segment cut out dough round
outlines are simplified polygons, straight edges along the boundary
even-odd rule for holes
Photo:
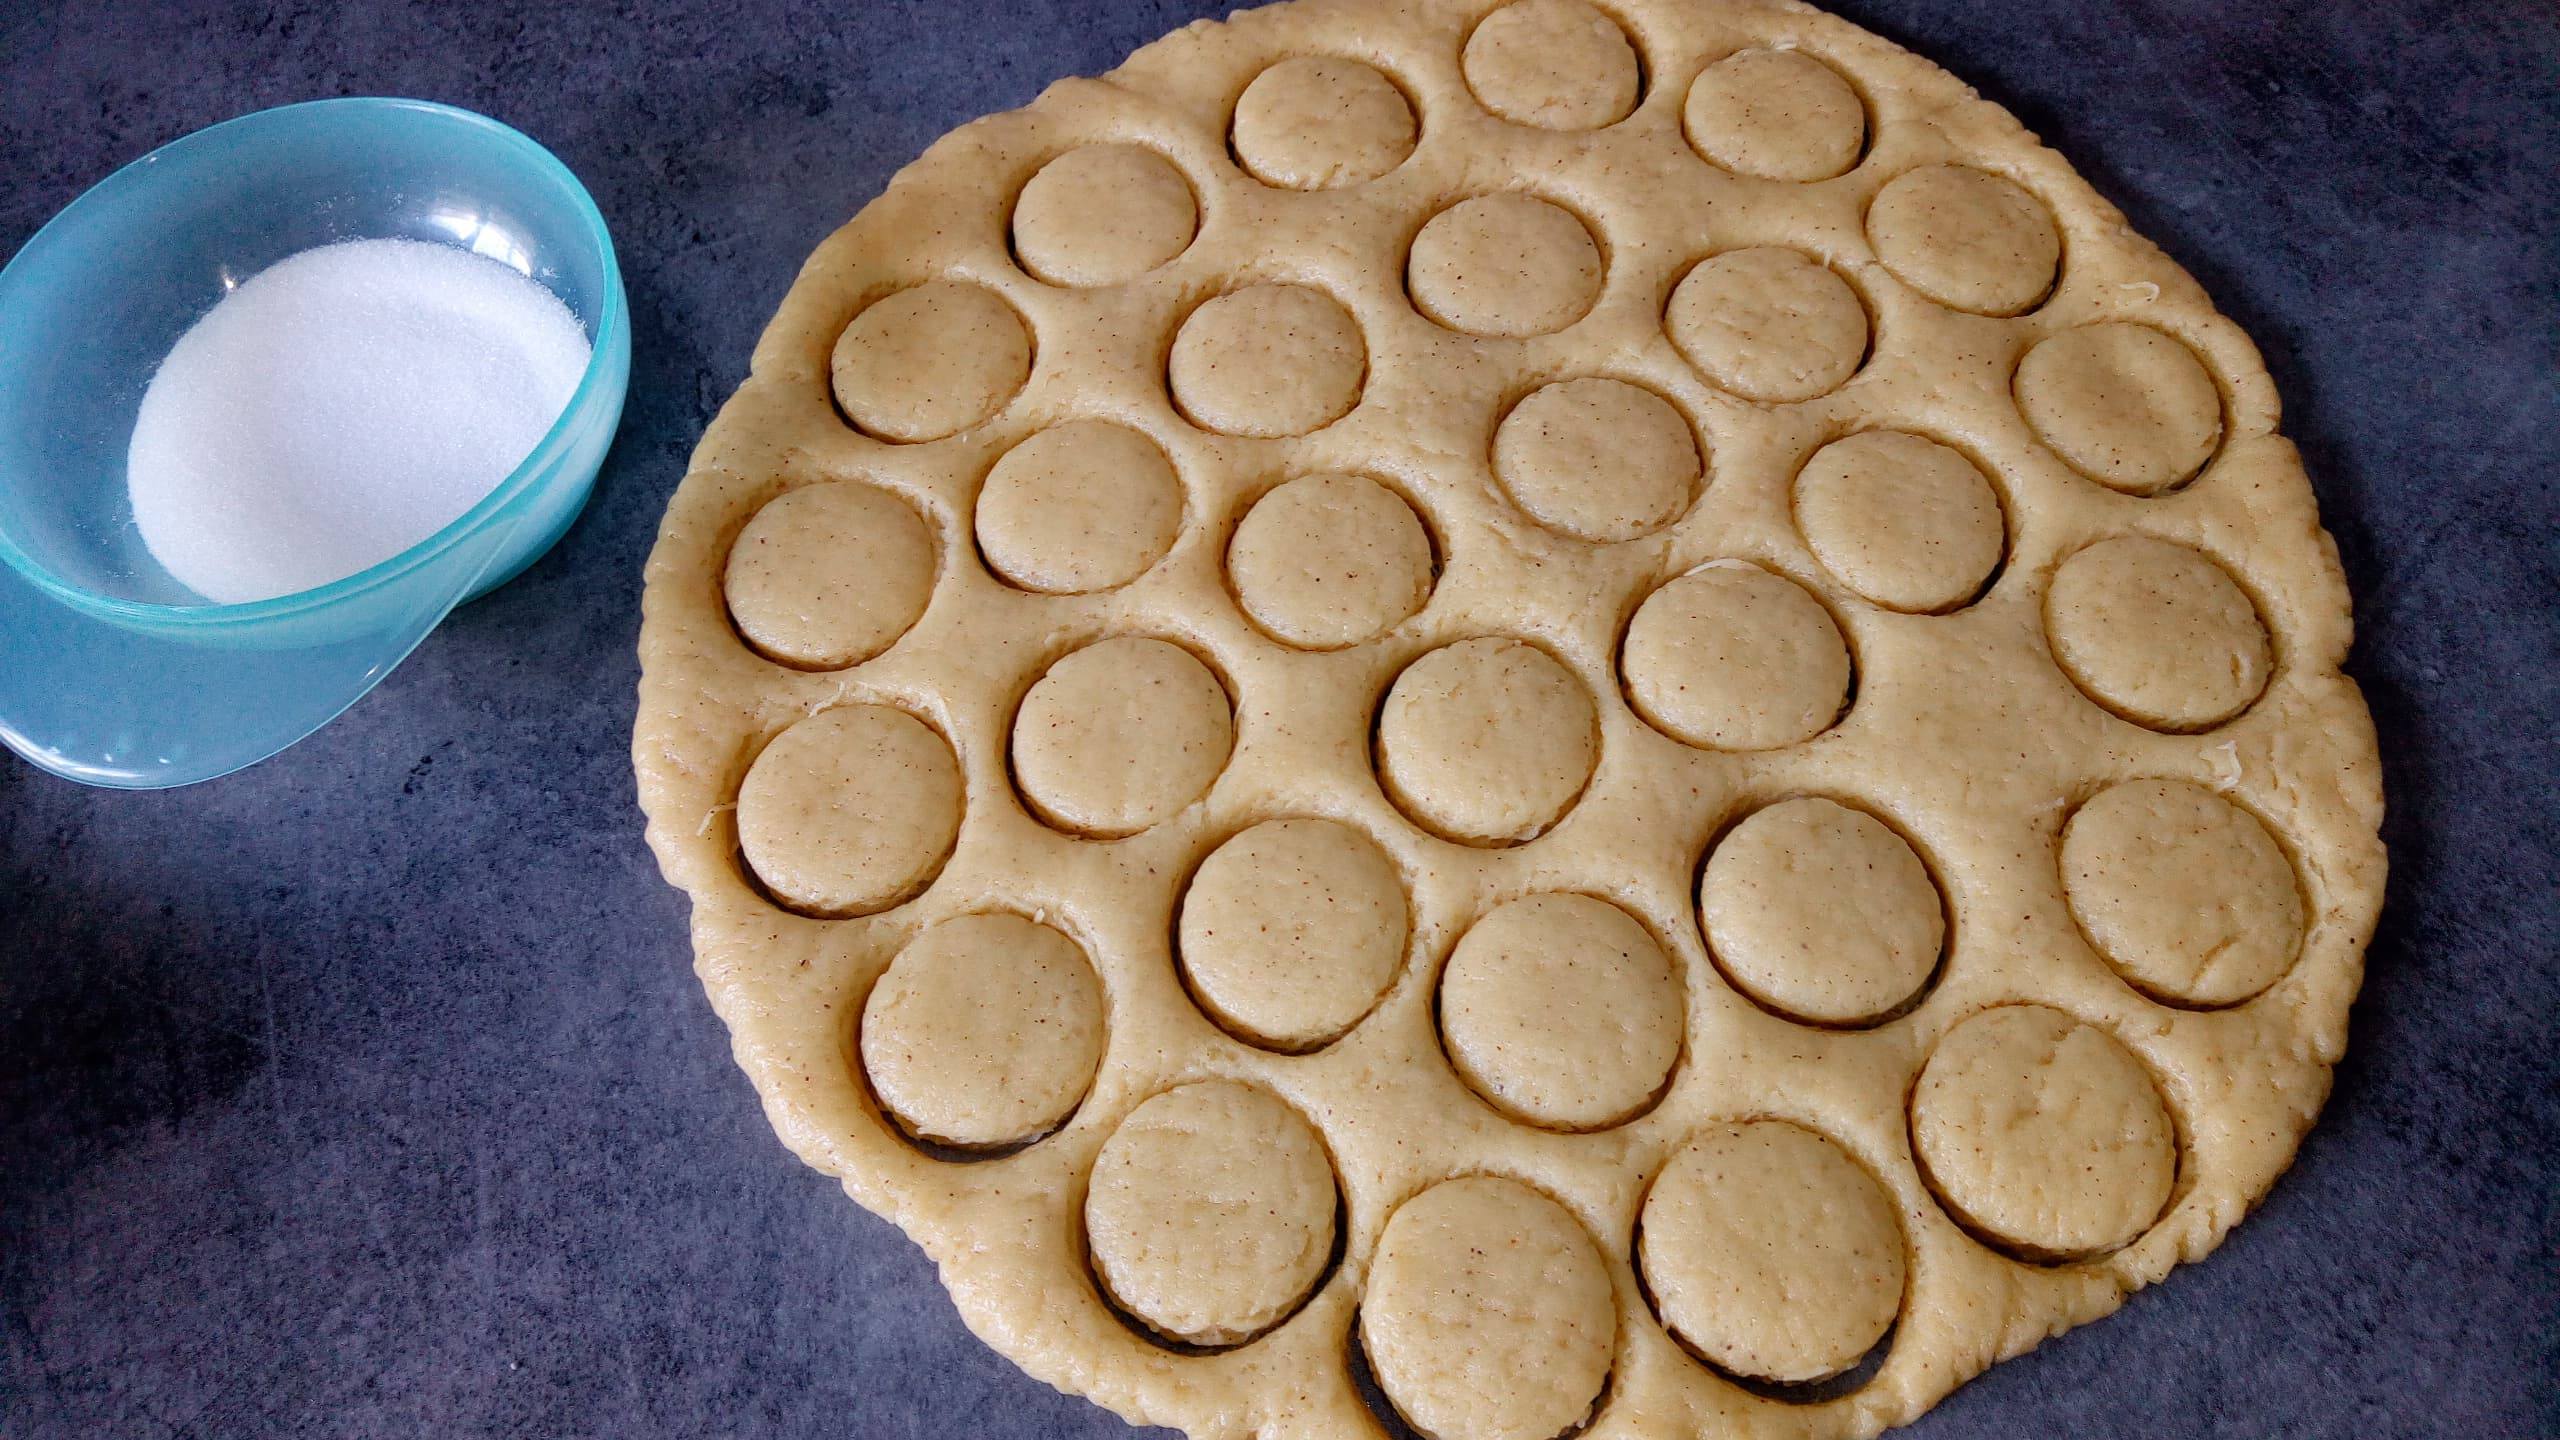
[[[1468,199],[1432,217],[1415,237],[1408,260],[1407,287],[1418,309],[1449,329],[1476,335],[1513,338],[1540,335],[1563,329],[1589,312],[1601,288],[1603,262],[1599,248],[1579,218],[1549,201],[1518,193],[1500,193]]]
[[[1289,1106],[1258,1087],[1222,1080],[1183,1086],[1152,1097],[1129,1115],[1100,1150],[1084,1205],[1085,1230],[1098,1280],[1123,1309],[1168,1339],[1192,1345],[1227,1346],[1242,1343],[1283,1320],[1316,1284],[1332,1251],[1338,1198],[1330,1161],[1316,1129]]]
[[[786,492],[757,511],[731,547],[721,588],[740,634],[760,652],[782,663],[805,669],[838,669],[861,663],[883,652],[918,621],[929,602],[936,571],[934,536],[912,509],[886,492],[858,482],[824,482]]]
[[[1909,1422],[2026,1337],[2083,1324],[2217,1243],[2275,1184],[2327,1092],[2383,886],[2372,724],[2346,676],[2347,589],[2263,364],[2198,285],[2054,154],[1956,76],[1808,6],[1724,0],[1301,0],[1184,28],[1097,81],[1067,81],[930,147],[808,258],[674,492],[647,571],[633,759],[656,858],[689,899],[696,969],[776,1130],[929,1250],[968,1328],[1031,1372],[1135,1420],[1207,1436],[1302,1440],[1394,1429],[1393,1405],[1439,1440],[1550,1440],[1592,1414],[1592,1440],[1845,1440]],[[866,996],[901,955],[955,920],[995,911],[1073,937],[1110,1036],[1078,1094],[966,1155],[903,1133],[855,1045]],[[1339,1187],[1339,1271],[1304,1288],[1210,1262],[1106,1276],[1089,1249],[1098,1156],[1148,1099],[1210,1082],[1252,1087],[1316,1128]],[[1608,1103],[1483,1099],[1451,1062],[1490,1031],[1452,954],[1506,901],[1600,895],[1665,951],[1677,989],[1632,1024],[1651,1038],[1676,1010],[1677,1059],[1635,1066]],[[1781,1117],[1806,1127],[1889,1195],[1908,1302],[1890,1341],[1858,1351],[1884,1309],[1654,1301],[1760,1245],[1796,1244],[1789,1294],[1863,1294],[1813,1225],[1856,1213],[1717,1189],[1715,1259],[1673,1259],[1640,1207],[1686,1145]],[[2057,1017],[2067,1074],[2122,1120],[2091,1201],[2064,1145],[1994,1143],[2017,1096],[1973,1028],[2007,1011]],[[1910,839],[1819,848],[1838,895],[1793,873],[1752,888],[1791,901],[1711,918],[1702,882],[1743,858],[1751,818],[1818,795]],[[1454,227],[1488,208],[1537,216],[1583,263],[1489,279]],[[913,516],[855,532],[789,492],[872,489]],[[1504,1213],[1421,1240],[1452,1182],[1511,1196]],[[1553,1081],[1558,1038],[1611,1008],[1561,999],[1534,1046]],[[1143,1222],[1188,1212],[1160,1186],[1129,1191]],[[1850,1360],[1819,1392],[1766,1391]],[[1001,1037],[952,1072],[996,1074]],[[1365,1351],[1388,1397],[1351,1383]]]
[[[2291,966],[2301,944],[2305,919],[2294,869],[2277,841],[2254,816],[2200,786],[2181,781],[2147,781],[2114,785],[2085,804],[2064,827],[2061,853],[2062,881],[2074,915],[2096,949],[2134,986],[2155,997],[2197,1006],[2235,1005],[2269,987]]]
[[[1112,588],[1137,579],[1171,547],[1179,533],[1184,505],[1182,486],[1171,464],[1151,440],[1133,430],[1103,421],[1074,421],[1034,434],[996,461],[976,501],[975,526],[981,554],[995,573],[1023,589],[1056,593],[1078,593]]]
[[[1625,1122],[1648,1105],[1667,1082],[1680,1051],[1683,1005],[1679,981],[1659,944],[1633,917],[1609,902],[1578,894],[1542,894],[1508,902],[1482,917],[1460,940],[1442,971],[1438,1009],[1446,1051],[1462,1079],[1495,1108],[1526,1123],[1563,1130],[1593,1130]]]
[[[1087,1092],[1103,1051],[1103,1005],[1099,984],[1081,948],[1053,928],[1010,914],[974,914],[949,920],[924,932],[905,949],[873,988],[862,1012],[859,1052],[864,1070],[880,1103],[906,1132],[926,1141],[962,1149],[998,1148],[1035,1140],[1061,1125]]]
[[[1774,1383],[1800,1384],[1828,1378],[1853,1367],[1888,1333],[1901,1309],[1906,1268],[1903,1238],[1890,1197],[1870,1174],[1823,1136],[1786,1122],[1766,1120],[1714,1126],[1677,1151],[1649,1190],[1641,1215],[1640,1266],[1664,1322],[1684,1342],[1729,1373]]]
[[[2053,576],[2046,602],[2047,632],[2056,660],[2088,698],[2126,719],[2156,729],[2191,732],[2216,726],[2249,706],[2268,685],[2272,663],[2269,637],[2247,594],[2212,559],[2185,547],[2144,536],[2102,541],[2070,556]]]
[[[1942,899],[1925,866],[1905,841],[1873,816],[1829,800],[1810,797],[1781,802],[1750,815],[1717,843],[1703,871],[1700,903],[1708,941],[1726,974],[1743,992],[1781,1014],[1822,1024],[1853,1025],[1882,1019],[1915,997],[1936,966],[1944,937]]]
[[[1360,1319],[1359,1341],[1389,1402],[1420,1433],[1441,1440],[1552,1440],[1587,1419],[1608,1381],[1617,1328],[1612,1286],[1595,1244],[1574,1216],[1548,1197],[1511,1179],[1478,1175],[1443,1182],[1398,1206],[1380,1236]]]

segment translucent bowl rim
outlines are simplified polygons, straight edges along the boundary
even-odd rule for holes
[[[259,125],[292,112],[357,108],[398,112],[482,130],[564,185],[607,280],[588,363],[568,402],[535,447],[487,496],[431,536],[363,570],[324,585],[260,601],[184,605],[126,600],[70,583],[34,559],[0,529],[0,559],[58,601],[103,617],[164,627],[241,625],[307,614],[352,599],[432,561],[524,500],[569,449],[594,405],[628,320],[618,262],[605,221],[586,188],[559,158],[522,132],[479,113],[437,102],[395,97],[338,97],[265,108],[194,131],[148,152],[96,183],[33,234],[7,266],[0,266],[0,295],[16,262],[74,229],[95,197],[124,185],[138,183],[146,167],[184,154],[219,134]]]

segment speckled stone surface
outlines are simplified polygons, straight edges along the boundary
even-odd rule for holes
[[[162,795],[85,791],[0,758],[0,1436],[1110,1436],[1118,1420],[1022,1377],[964,1333],[920,1254],[775,1143],[690,972],[681,904],[643,848],[627,760],[641,559],[685,457],[805,253],[933,137],[1217,7],[1175,3],[864,4],[28,4],[0,4],[0,254],[114,165],[187,130],[259,106],[348,92],[424,95],[493,113],[549,143],[590,184],[617,234],[637,325],[630,412],[589,514],[525,579],[456,615],[382,688],[321,735],[249,773]],[[2293,1171],[2224,1248],[2124,1309],[1962,1389],[1909,1436],[2528,1436],[2560,1433],[2560,766],[2560,506],[2560,19],[2540,0],[2346,6],[2067,0],[2047,6],[1846,0],[1833,8],[1937,60],[2019,113],[2196,275],[2263,347],[2356,588],[2359,678],[2382,734],[2394,874],[2336,1094]]]

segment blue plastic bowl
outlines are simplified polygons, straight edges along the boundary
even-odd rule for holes
[[[468,111],[422,101],[360,97],[281,106],[207,128],[154,151],[95,185],[36,234],[0,273],[0,739],[42,768],[88,784],[149,789],[209,779],[266,758],[325,724],[387,675],[453,607],[510,579],[549,548],[582,510],[619,420],[628,384],[630,340],[624,293],[608,231],[588,192],[557,158],[518,131]],[[554,291],[587,328],[594,355],[569,405],[521,466],[467,514],[409,550],[333,584],[262,602],[209,605],[171,579],[145,550],[127,504],[125,462],[136,414],[153,371],[178,338],[232,287],[288,256],[325,243],[386,236],[447,243],[508,263]]]

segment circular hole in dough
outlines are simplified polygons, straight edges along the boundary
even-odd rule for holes
[[[1789,403],[1813,399],[1840,387],[1859,369],[1867,352],[1869,329],[1866,311],[1848,282],[1813,258],[1783,247],[1756,247],[1717,254],[1693,267],[1674,288],[1665,315],[1666,332],[1675,346],[1708,381],[1741,398],[1764,403]]]
[[[905,900],[925,887],[947,859],[956,840],[965,799],[958,759],[942,736],[902,710],[853,703],[801,720],[774,738],[751,763],[738,795],[736,822],[746,864],[774,899],[799,912],[829,918],[873,913]]]
[[[2113,321],[2066,331],[2039,342],[2021,361],[2012,388],[2021,411],[2042,442],[2076,471],[2110,488],[2137,495],[2157,494],[2192,479],[2212,457],[2222,438],[2221,400],[2211,373],[2185,344],[2148,326]]]
[[[1467,199],[1433,216],[1414,237],[1407,260],[1407,289],[1417,309],[1443,327],[1474,335],[1513,338],[1541,335],[1564,329],[1590,311],[1601,290],[1604,267],[1602,252],[1584,223],[1570,211],[1535,196],[1505,192]]]
[[[1031,276],[1054,285],[1084,287],[1121,284],[1171,261],[1190,245],[1198,226],[1198,206],[1187,180],[1170,160],[1143,146],[1116,143],[1089,145],[1065,152],[1039,170],[1021,191],[1011,220],[1015,256]]]
[[[1521,400],[1497,425],[1492,447],[1492,468],[1507,495],[1534,521],[1564,535],[1596,543],[1614,543],[1653,534],[1684,516],[1699,491],[1705,470],[1690,422],[1668,401],[1643,387],[1607,378],[1577,378],[1542,386]]]
[[[1032,361],[1032,337],[1019,315],[990,289],[968,282],[932,281],[892,294],[863,310],[839,337],[831,355],[833,393],[844,415],[863,432],[884,440],[911,443],[940,439],[979,424],[999,413],[1028,380]]]
[[[1316,56],[1285,59],[1256,76],[1237,101],[1230,136],[1233,153],[1246,172],[1268,185],[1299,190],[1352,185],[1383,176],[1404,161],[1414,150],[1419,129],[1409,100],[1393,81],[1372,66],[1338,57]]]
[[[1404,498],[1373,480],[1356,475],[1322,474],[1291,479],[1259,499],[1238,525],[1227,552],[1228,574],[1240,605],[1260,629],[1286,644],[1305,649],[1334,650],[1371,639],[1419,611],[1428,600],[1436,574],[1430,533]]]
[[[1724,560],[1681,575],[1646,598],[1631,620],[1622,649],[1622,671],[1632,707],[1655,728],[1689,745],[1722,750],[1762,750],[1803,742],[1833,726],[1848,704],[1853,673],[1849,650],[1829,612],[1800,585],[1745,562]]]
[[[1036,433],[1004,455],[991,470],[976,502],[975,527],[980,551],[995,574],[1019,588],[1050,593],[1079,593],[1115,588],[1138,578],[1169,550],[1179,533],[1184,505],[1183,489],[1171,463],[1148,437],[1120,425],[1091,420],[1070,422]]]
[[[1192,995],[1218,1025],[1251,1044],[1288,1053],[1310,1052],[1343,1035],[1368,1014],[1398,973],[1409,934],[1409,909],[1395,866],[1370,838],[1344,825],[1322,819],[1292,818],[1254,825],[1218,847],[1197,869],[1181,901],[1176,933],[1178,960]]]
[[[1865,221],[1869,239],[1883,265],[1912,289],[1948,308],[1984,315],[2012,316],[2033,308],[2053,289],[2061,257],[2061,241],[2050,211],[2030,192],[2010,180],[1965,165],[1932,165],[1906,172],[1882,187],[1871,204]]]
[[[1828,444],[1811,456],[1797,476],[1793,496],[1796,519],[1809,548],[1829,571],[1857,594],[1887,609],[1918,613],[1943,612],[1973,600],[2000,564],[2005,548],[2005,521],[1999,498],[1981,471],[1963,453],[1924,437],[1900,431],[1865,431]]]
[[[2041,1005],[2014,1005],[1987,1010],[1960,1023],[1941,1039],[1923,1068],[1911,1100],[1912,1143],[1924,1177],[1954,1217],[1977,1236],[2019,1258],[2053,1264],[2102,1255],[2130,1243],[2154,1225],[2171,1197],[2178,1166],[2177,1140],[2168,1109],[2144,1064],[2108,1033]]]
[[[1515,123],[1550,130],[1570,131],[1598,129],[1624,118],[1634,110],[1642,87],[1642,64],[1632,41],[1612,17],[1586,0],[1517,0],[1489,14],[1471,33],[1462,53],[1462,71],[1468,87],[1489,112]]]
[[[2047,596],[2044,616],[2051,650],[2066,674],[2087,697],[2121,718],[2152,729],[2185,733],[2212,728],[2240,714],[2265,690],[2273,667],[2268,633],[2248,595],[2216,562],[2193,549],[2148,537],[2125,537],[2098,542],[2070,556],[2054,573]]]
[[[1142,831],[1172,816],[1207,792],[1229,758],[1234,736],[1229,696],[1214,672],[1175,644],[1144,637],[1116,637],[1095,643],[1054,663],[1026,693],[1012,728],[1012,765],[1017,787],[1036,816],[1057,829],[1098,838],[1119,838]]]
[[[1357,404],[1367,375],[1366,347],[1357,321],[1339,302],[1304,285],[1257,284],[1211,299],[1194,310],[1177,332],[1168,361],[1168,385],[1174,402],[1191,422],[1211,432],[1253,437],[1279,437],[1310,433],[1344,416]]]
[[[873,988],[863,1009],[858,1048],[873,1094],[902,1130],[915,1139],[963,1150],[1002,1149],[1034,1141],[1061,1126],[1086,1094],[1101,1059],[1105,1012],[1099,981],[1080,947],[1058,931],[1019,916],[989,912],[949,919],[923,932],[900,953]]]
[[[2267,989],[2291,967],[2304,937],[2305,911],[2295,870],[2277,840],[2255,816],[2201,786],[2182,781],[2151,780],[2112,785],[2081,807],[2064,827],[2060,871],[2072,913],[2093,946],[2127,981],[2148,996],[2181,1006],[2216,1007],[2240,1003]]]
[[[1388,796],[1411,820],[1440,837],[1474,845],[1505,845],[1528,841],[1557,823],[1580,795],[1598,763],[1598,722],[1592,698],[1577,676],[1542,650],[1516,638],[1480,637],[1434,650],[1411,663],[1393,682],[1382,705],[1377,732],[1378,769]]]
[[[1645,1197],[1638,1234],[1638,1263],[1665,1327],[1706,1361],[1730,1374],[1777,1384],[1807,1384],[1847,1372],[1886,1338],[1901,1309],[1907,1265],[1905,1243],[1891,1198],[1873,1176],[1828,1139],[1791,1123],[1763,1120],[1709,1127],[1674,1154]]]
[[[1787,1018],[1841,1027],[1874,1023],[1905,1009],[1936,970],[1945,937],[1943,900],[1925,865],[1904,840],[1874,816],[1827,799],[1806,797],[1773,804],[1744,819],[1717,843],[1701,875],[1700,902],[1706,936],[1723,972],[1745,995]]]
[[[778,663],[811,670],[839,669],[862,663],[885,651],[914,625],[926,609],[935,579],[936,549],[932,532],[910,506],[872,485],[849,481],[814,483],[786,492],[760,508],[734,540],[724,569],[723,593],[731,618],[750,647]]]
[[[1752,48],[1733,53],[1705,69],[1692,84],[1683,108],[1684,129],[1692,146],[1709,162],[1739,175],[1805,183],[1835,177],[1852,169],[1863,151],[1866,137],[1865,107],[1855,90],[1831,67],[1799,50]]]
[[[1437,1440],[1549,1440],[1577,1429],[1592,1416],[1606,1388],[1618,1334],[1613,1288],[1599,1250],[1582,1223],[1553,1199],[1512,1179],[1477,1175],[1441,1182],[1399,1206],[1380,1234],[1359,1316],[1359,1340],[1385,1397],[1414,1431]]]
[[[1461,1080],[1496,1109],[1517,1120],[1552,1130],[1586,1131],[1621,1125],[1650,1107],[1666,1087],[1682,1046],[1684,1000],[1672,963],[1649,931],[1621,908],[1591,896],[1559,893],[1528,896],[1499,906],[1470,928],[1453,950],[1440,979],[1438,1014],[1446,1051]]]

